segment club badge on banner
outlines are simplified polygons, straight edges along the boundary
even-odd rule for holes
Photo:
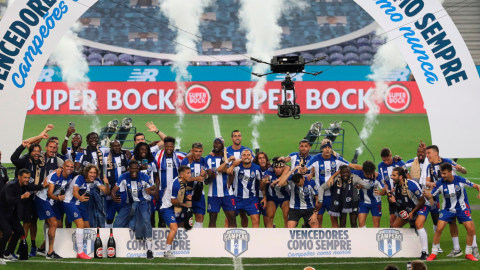
[[[15,0],[7,10],[0,23],[0,115],[2,115],[2,128],[9,131],[0,133],[0,140],[2,144],[3,161],[6,162],[21,141],[28,105],[38,78],[44,67],[47,60],[59,41],[75,21],[98,0]]]
[[[442,152],[442,156],[451,156],[465,158],[480,158],[480,144],[471,143],[477,141],[477,135],[480,131],[480,123],[477,119],[480,114],[480,107],[477,102],[480,98],[480,78],[470,53],[460,33],[452,20],[440,2],[436,0],[406,0],[402,1],[390,0],[355,0],[355,2],[368,12],[388,34],[388,40],[395,43],[403,55],[414,75],[424,101],[429,120],[433,143],[439,146]],[[457,140],[453,145],[451,132],[444,132],[450,127],[462,127],[462,140]],[[470,3],[457,3],[457,9]]]
[[[369,229],[248,229],[217,228],[213,229],[195,229],[188,231],[181,229],[177,232],[172,248],[174,255],[180,257],[234,257],[257,258],[268,257],[275,258],[298,257],[312,258],[331,257],[371,257],[384,258],[417,257],[421,252],[421,245],[418,237],[414,229],[391,229],[387,228]],[[146,257],[146,240],[135,240],[135,233],[128,229],[114,229],[113,234],[116,244],[116,256],[124,258]],[[56,231],[55,251],[64,258],[75,258],[77,253],[75,234],[75,229],[62,229]],[[153,252],[155,257],[161,257],[166,247],[168,229],[153,229]],[[83,251],[92,257],[96,231],[92,229],[85,229],[84,236]],[[109,234],[109,229],[100,229],[100,235],[106,251]]]
[[[254,114],[260,107],[265,113],[274,114],[278,113],[277,105],[283,98],[279,82],[268,82],[258,97],[251,94],[252,82],[193,82],[187,84],[187,90],[184,96],[185,112],[189,114]],[[88,90],[83,90],[83,95],[88,95],[82,99],[89,102],[88,106],[95,108],[97,114],[175,114],[176,82],[90,82]],[[324,82],[296,82],[297,102],[301,105],[302,114],[365,114],[369,109],[369,97],[373,91],[374,82],[357,82],[328,81]],[[80,90],[69,90],[63,82],[43,82],[37,84],[28,108],[28,114],[33,115],[56,114],[83,114],[80,103]],[[412,114],[425,114],[422,98],[415,82],[391,82],[383,102],[380,106],[380,113],[385,114],[405,113]]]

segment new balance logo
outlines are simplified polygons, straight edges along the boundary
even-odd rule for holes
[[[134,69],[129,78],[127,81],[141,82],[148,81],[156,81],[156,76],[158,75],[159,71],[156,69],[147,69],[149,68],[143,70],[141,69]]]
[[[52,82],[52,78],[55,73],[55,70],[50,68],[46,68],[42,70],[39,76],[37,81],[40,82]]]

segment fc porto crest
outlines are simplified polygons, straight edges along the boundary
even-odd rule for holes
[[[237,257],[244,253],[244,252],[248,250],[248,243],[250,239],[250,236],[247,231],[240,229],[232,229],[226,231],[223,236],[223,239],[225,243],[225,250],[227,251],[234,256]]]
[[[385,229],[379,231],[376,236],[376,239],[378,243],[378,249],[383,253],[389,257],[393,257],[396,254],[402,249],[403,235],[400,231],[393,229]]]
[[[83,252],[88,255],[92,253],[94,250],[94,242],[96,239],[96,234],[95,230],[91,229],[84,229],[83,242]],[[73,245],[73,249],[77,252],[76,238],[76,233],[73,233],[72,236]]]

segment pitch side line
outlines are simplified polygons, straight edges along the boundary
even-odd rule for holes
[[[16,261],[15,264],[28,263],[49,263],[56,264],[54,263],[65,264],[86,264],[109,265],[137,265],[166,266],[204,266],[223,267],[227,266],[231,267],[236,265],[228,264],[212,264],[190,263],[151,263],[129,262],[92,262],[74,261],[32,260],[28,260],[26,261]],[[297,263],[286,263],[256,264],[242,264],[239,266],[243,267],[282,266],[297,266],[320,265],[331,265],[335,264],[348,265],[353,265],[369,263],[370,264],[380,264],[403,263],[413,260],[413,258],[407,258],[401,261],[396,260],[384,261],[375,261],[347,262],[331,262],[321,263],[317,262]],[[439,259],[427,263],[442,262],[453,262],[459,260],[453,259]],[[283,259],[289,259],[287,258],[280,258]]]
[[[242,259],[242,258],[235,257],[234,259],[233,257],[233,262],[234,270],[243,270]]]
[[[217,115],[212,115],[213,125],[214,127],[215,137],[217,137],[221,136],[220,128],[219,124],[218,117]]]

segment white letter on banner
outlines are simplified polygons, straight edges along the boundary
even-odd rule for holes
[[[356,104],[349,104],[348,101],[348,96],[356,93],[356,90],[354,89],[348,89],[343,93],[342,98],[342,102],[345,108],[346,108],[350,110],[354,110],[358,107],[357,106]]]
[[[83,108],[82,108],[84,111],[91,112],[97,111],[96,103],[97,95],[96,97],[96,92],[93,90],[84,90],[83,93],[83,100],[82,102]]]
[[[59,106],[67,101],[68,96],[66,91],[64,90],[54,90],[54,110],[58,111],[59,110]]]
[[[107,109],[108,111],[112,111],[121,109],[122,105],[121,96],[121,92],[118,90],[113,89],[109,89],[108,91],[107,89]]]
[[[124,93],[123,98],[123,102],[125,107],[131,110],[133,110],[137,109],[140,105],[141,101],[141,97],[139,93],[136,89],[129,89]],[[129,101],[129,96],[133,94],[135,99],[135,100],[133,104],[130,104]]]
[[[325,107],[329,109],[335,109],[339,106],[340,102],[341,101],[339,92],[336,89],[330,88],[323,92],[322,100]],[[334,102],[332,104],[328,103],[328,96],[331,94],[333,94],[335,99],[334,98]]]
[[[221,108],[224,110],[231,110],[233,109],[235,104],[234,99],[228,96],[230,94],[234,94],[234,90],[232,89],[224,89],[221,93],[221,97],[223,101],[227,102],[227,105],[221,104]]]
[[[245,94],[245,102],[246,103],[242,104],[242,89],[237,89],[236,92],[236,97],[237,105],[239,109],[246,110],[250,107],[251,101],[251,89],[246,89]]]
[[[319,90],[315,89],[308,89],[306,90],[307,102],[307,109],[310,110],[315,110],[320,108],[321,106],[321,101],[320,99],[321,95]]]
[[[271,110],[277,110],[278,108],[277,103],[278,101],[278,97],[275,95],[277,95],[281,92],[280,91],[279,89],[270,89],[268,93],[269,98],[268,99],[268,108]]]
[[[157,110],[158,106],[157,104],[153,105],[150,104],[148,100],[151,95],[157,95],[157,90],[155,89],[151,89],[146,91],[145,91],[144,95],[143,93],[142,102],[144,107],[148,109],[154,111],[152,110]]]
[[[367,105],[367,107],[369,107],[368,101],[370,95],[372,94],[373,90],[370,88],[364,95],[364,91],[363,89],[359,89],[358,92],[358,103],[359,109],[363,110],[366,107],[363,105]]]
[[[267,98],[267,94],[265,90],[259,90],[259,91],[258,95],[254,93],[254,109],[257,110],[259,109],[260,105],[264,103],[265,102]]]
[[[75,104],[81,100],[80,94],[81,96],[81,91],[79,90],[70,90],[69,93],[70,98],[69,99],[69,107],[70,111],[80,111],[80,105],[77,105]]]
[[[175,108],[172,103],[170,99],[170,98],[174,92],[174,90],[172,89],[168,90],[166,94],[165,95],[165,90],[161,89],[160,91],[159,89],[159,106],[160,110],[165,110],[165,106],[166,104],[168,108],[173,111]]]
[[[42,104],[42,92],[41,90],[37,90],[37,95],[36,93],[37,101],[37,106],[39,109],[44,111],[49,109],[51,106],[51,90],[49,89],[45,91],[45,100],[46,98],[45,104]]]

